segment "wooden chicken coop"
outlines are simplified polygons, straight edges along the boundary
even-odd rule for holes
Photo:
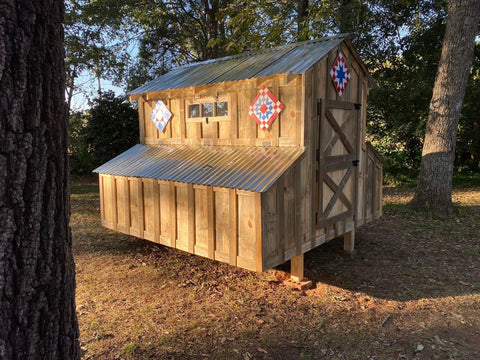
[[[309,41],[178,67],[129,93],[131,100],[138,100],[140,135],[140,143],[96,169],[99,179],[102,224],[107,228],[250,270],[264,271],[292,259],[292,277],[301,280],[303,276],[303,253],[336,237],[344,235],[346,251],[353,251],[355,229],[382,214],[382,159],[365,139],[366,105],[368,90],[372,84],[365,66],[347,36],[338,36]]]

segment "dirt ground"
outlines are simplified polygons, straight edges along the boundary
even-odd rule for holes
[[[72,227],[77,275],[77,308],[81,334],[80,340],[84,359],[422,359],[480,359],[480,188],[454,191],[454,200],[457,204],[458,216],[450,219],[421,218],[404,206],[413,194],[411,189],[384,188],[384,214],[382,218],[357,230],[355,255],[350,258],[341,253],[342,242],[339,238],[305,254],[306,275],[315,283],[311,290],[299,291],[286,286],[288,265],[259,274],[243,270],[107,230],[101,227],[99,217],[98,190],[94,178],[72,178]]]

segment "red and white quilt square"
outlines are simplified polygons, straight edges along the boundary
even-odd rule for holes
[[[160,132],[162,132],[170,119],[172,116],[172,114],[166,106],[164,102],[159,98],[156,103],[151,113],[150,112],[150,117]]]
[[[348,68],[345,60],[341,51],[339,53],[331,70],[330,69],[330,74],[334,83],[337,92],[340,97],[345,90],[346,87],[350,79],[350,72]]]
[[[249,115],[255,120],[262,130],[267,130],[283,108],[284,106],[270,91],[265,85],[264,85],[252,103],[249,108]]]

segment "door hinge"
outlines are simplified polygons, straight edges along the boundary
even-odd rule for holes
[[[361,104],[359,103],[355,103],[354,106],[356,110],[359,110],[361,108]]]

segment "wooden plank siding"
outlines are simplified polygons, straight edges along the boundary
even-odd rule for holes
[[[279,75],[259,80],[254,79],[241,81],[229,85],[221,84],[204,86],[173,93],[168,91],[157,93],[150,93],[139,98],[139,113],[140,143],[149,145],[168,144],[236,145],[243,146],[302,146],[304,140],[302,131],[303,127],[302,92],[302,75]],[[277,118],[266,131],[261,130],[248,113],[248,109],[258,93],[264,85],[283,103],[284,107]],[[187,119],[188,105],[192,103],[214,102],[218,97],[228,102],[228,118],[220,121],[197,121],[193,122]],[[156,102],[160,97],[167,106],[173,115],[163,132],[159,132],[154,125],[149,116]]]
[[[261,193],[206,185],[100,174],[100,208],[102,224],[107,228],[214,260],[255,271],[264,271],[302,254],[336,237],[350,233],[357,227],[382,215],[382,160],[373,147],[365,142],[366,104],[369,84],[368,76],[349,42],[344,42],[300,76],[289,74],[168,91],[149,93],[138,97],[140,143],[150,145],[177,144],[217,146],[301,147],[305,152],[273,184],[269,189]],[[267,131],[262,131],[248,113],[248,108],[264,85],[285,105],[283,109]],[[188,114],[189,104],[216,101],[228,101],[228,116],[208,122],[206,118],[198,119]],[[341,97],[337,94],[329,73],[340,49],[345,58],[351,74],[350,81]],[[163,100],[173,115],[162,133],[156,129],[149,115],[159,97]],[[259,169],[262,165],[260,160],[251,166]],[[245,164],[252,159],[237,159]]]
[[[200,185],[162,181],[144,178],[131,178],[100,174],[101,192],[101,210],[102,225],[110,229],[198,255],[255,271],[262,271],[266,269],[263,264],[262,213],[260,193]]]

